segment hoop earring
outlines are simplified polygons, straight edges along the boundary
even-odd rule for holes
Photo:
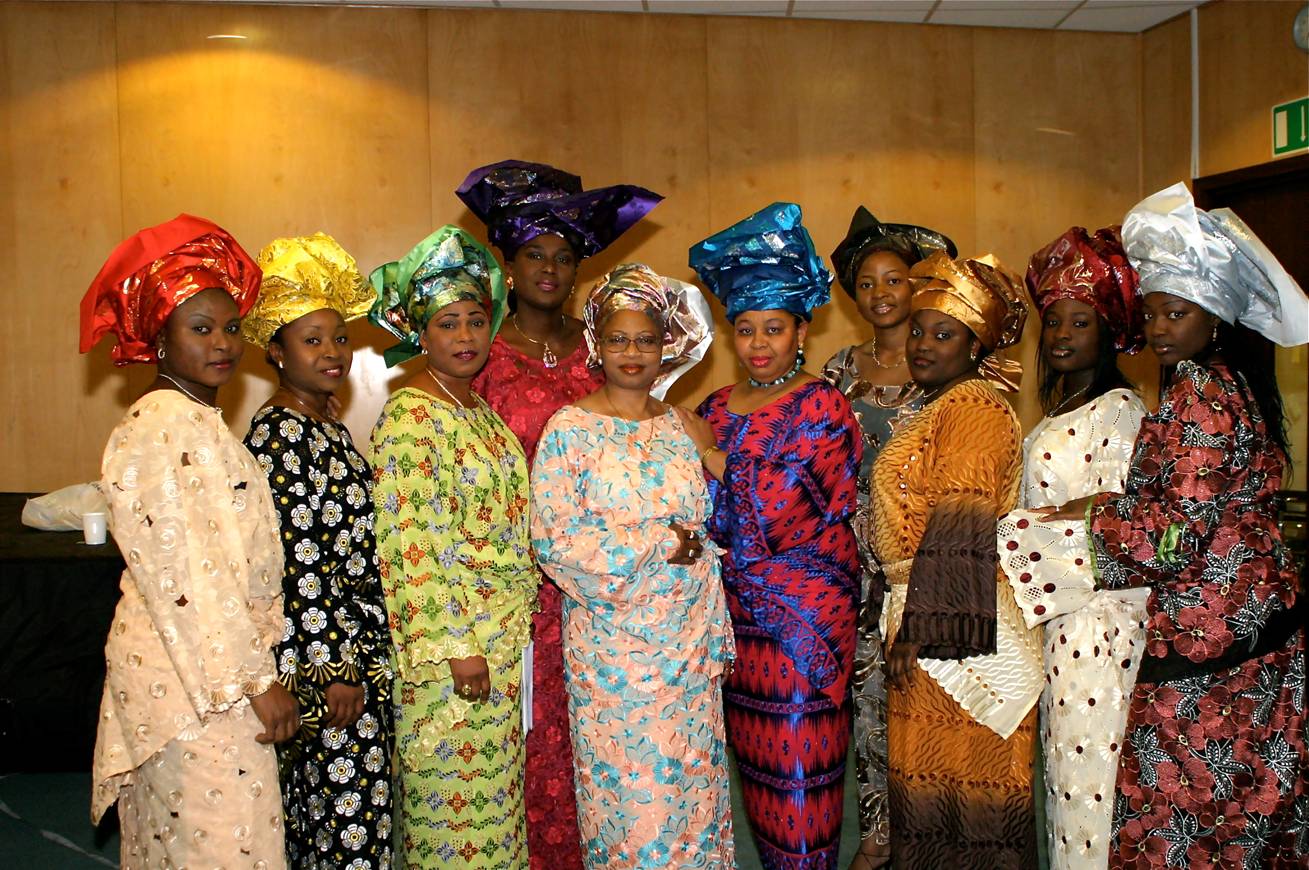
[[[161,360],[165,358],[165,349],[163,346],[159,346],[156,351],[157,359]]]

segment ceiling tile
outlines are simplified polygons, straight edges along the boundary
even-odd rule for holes
[[[789,5],[787,0],[718,0],[714,2],[710,0],[649,0],[648,6],[650,12],[694,14],[737,15],[773,14],[785,14]]]
[[[642,12],[644,8],[641,0],[498,0],[498,7],[509,9],[548,9],[578,12]]]
[[[826,12],[817,12],[794,10],[790,18],[797,19],[848,20],[919,24],[924,22],[926,11],[916,11],[912,12],[901,10],[871,11],[852,11],[842,10]]]
[[[1076,10],[1058,28],[1062,30],[1141,32],[1164,22],[1200,5],[1203,0],[1192,0],[1188,2],[1143,2],[1127,3],[1120,0],[1106,0],[1098,3],[1091,0],[1086,5]]]
[[[881,12],[908,13],[919,12],[926,14],[936,4],[934,0],[843,0],[794,0],[792,15],[808,14],[812,12],[832,13],[836,12],[853,14],[871,12]]]
[[[932,24],[1025,28],[1052,28],[1078,6],[1078,0],[985,0],[943,0],[927,20]]]
[[[795,0],[791,13],[792,18],[810,18],[877,21],[908,23],[922,23],[935,4],[935,0],[848,0],[844,2],[837,0]]]

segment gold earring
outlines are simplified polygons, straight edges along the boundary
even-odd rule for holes
[[[508,276],[506,279],[506,286],[509,291],[512,291],[514,288],[514,281],[512,276]]]

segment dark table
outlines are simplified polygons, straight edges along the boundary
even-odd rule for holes
[[[41,532],[21,525],[21,510],[29,494],[0,492],[0,651],[0,772],[89,770],[104,675],[104,646],[119,595],[119,579],[125,565],[111,538],[106,545],[86,546],[80,532]]]

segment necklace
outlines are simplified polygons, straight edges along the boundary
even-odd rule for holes
[[[617,408],[613,402],[608,391],[605,387],[601,387],[601,391],[604,399],[614,417],[629,422],[637,423],[638,427],[641,423],[654,418],[640,418],[634,420],[623,415]]]
[[[468,407],[455,397],[452,393],[432,371],[429,367],[424,369],[431,380],[435,383],[450,400],[452,404],[459,408],[466,408]]]
[[[883,369],[894,369],[899,367],[905,363],[906,356],[902,350],[898,360],[885,365],[878,356],[876,335],[875,331],[870,343],[871,347],[869,353],[876,367]]]
[[[1045,415],[1049,418],[1057,417],[1065,406],[1072,401],[1089,390],[1090,383],[1065,398],[1050,411]]]
[[[547,368],[555,368],[558,364],[558,358],[551,349],[547,341],[534,339],[526,334],[519,326],[516,313],[511,319],[511,322],[517,332],[525,339],[534,344],[539,345],[544,348],[542,356],[543,365]],[[566,321],[565,317],[561,312],[561,327],[566,326]]]
[[[770,381],[766,382],[759,381],[751,377],[747,378],[750,385],[756,388],[767,388],[783,384],[794,378],[800,371],[804,360],[798,354],[795,363],[791,369],[786,373]]]
[[[288,390],[282,387],[281,391],[300,407],[310,418],[323,422],[336,422],[325,413],[321,414],[313,408],[299,396]]]
[[[172,377],[162,372],[157,372],[158,377],[162,378],[172,383],[175,387],[197,403],[210,407],[216,407],[210,403],[202,400],[189,390],[181,383]]]

